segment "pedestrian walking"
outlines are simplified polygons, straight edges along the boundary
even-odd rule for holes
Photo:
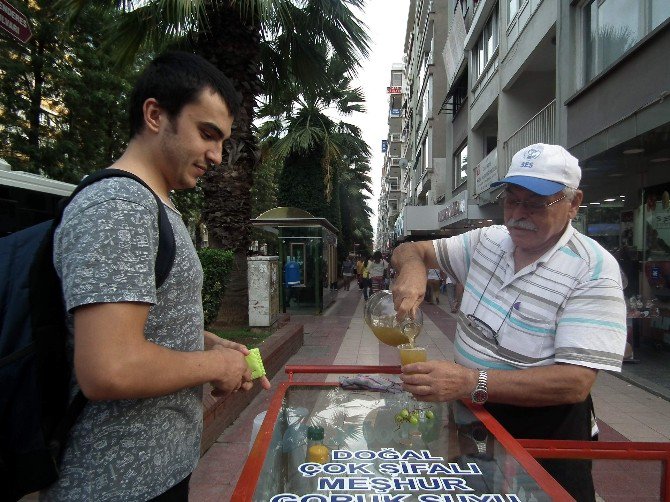
[[[350,256],[347,256],[342,265],[343,284],[346,291],[350,291],[350,283],[352,280],[355,270],[356,264],[352,261]]]
[[[369,265],[371,261],[369,257],[366,257],[364,261],[361,274],[362,279],[362,286],[364,301],[368,302],[367,301],[371,293],[372,285],[370,275]]]
[[[450,306],[450,310],[452,313],[456,313],[459,311],[462,298],[464,290],[464,286],[459,282],[455,282],[449,275],[445,274],[446,277],[443,281],[444,289]]]
[[[387,275],[388,263],[384,260],[380,251],[375,251],[372,260],[369,260],[368,267],[372,291],[373,294],[378,291],[384,289],[384,282]]]
[[[365,267],[365,258],[363,257],[359,257],[356,263],[356,269],[357,279],[359,287],[359,289],[363,290],[362,278],[363,280],[363,271]]]
[[[428,270],[427,275],[427,280],[426,301],[431,304],[434,303],[439,305],[440,286],[441,280],[440,273],[439,269],[432,268]]]

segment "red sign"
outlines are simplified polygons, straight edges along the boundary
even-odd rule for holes
[[[6,0],[0,0],[0,28],[6,32],[18,41],[24,43],[26,43],[32,36],[28,20],[24,14],[19,11]]]
[[[402,88],[399,86],[391,86],[387,87],[387,93],[390,94],[401,94],[402,92]]]

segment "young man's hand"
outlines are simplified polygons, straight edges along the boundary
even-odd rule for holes
[[[252,387],[251,371],[248,367],[243,352],[233,349],[227,348],[220,344],[214,345],[210,351],[217,353],[217,367],[218,377],[210,382],[214,389],[211,395],[220,396],[224,396],[239,390],[247,390]]]
[[[205,343],[206,350],[221,349],[228,349],[240,352],[244,356],[249,355],[249,349],[243,345],[220,337],[208,331],[204,331]],[[240,389],[245,391],[250,390],[253,386],[253,381],[249,378],[248,380],[242,381],[240,386],[232,392]],[[258,380],[261,387],[267,390],[271,389],[271,384],[266,376],[262,376]],[[212,396],[219,396],[227,394],[227,392],[220,390],[215,386],[215,388],[212,392]]]

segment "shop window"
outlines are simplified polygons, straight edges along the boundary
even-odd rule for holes
[[[591,79],[614,63],[631,49],[642,38],[670,17],[670,2],[666,0],[640,0],[635,2],[628,0],[593,0],[584,6],[585,54],[585,66],[587,81]]]
[[[459,186],[467,180],[468,153],[467,142],[454,154],[453,162],[454,168],[454,186],[455,188]]]
[[[589,207],[588,212],[588,218],[586,228],[586,234],[601,244],[606,249],[611,252],[615,252],[619,248],[620,242],[621,227],[620,223],[621,213],[621,205],[615,206],[605,206]]]

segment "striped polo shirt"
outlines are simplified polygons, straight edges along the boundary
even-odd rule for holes
[[[506,226],[494,226],[478,229],[453,237],[433,241],[440,268],[466,285],[459,313],[455,346],[455,359],[457,363],[473,368],[512,369],[566,363],[620,372],[626,339],[626,314],[619,267],[613,256],[592,239],[581,234],[569,224],[560,240],[538,260],[518,272],[514,272],[513,243]]]

